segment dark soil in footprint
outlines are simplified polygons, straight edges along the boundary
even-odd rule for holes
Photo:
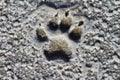
[[[73,40],[79,42],[77,41],[81,38],[82,32],[81,25],[85,24],[84,23],[83,21],[79,21],[78,26],[75,26],[69,34],[69,38]]]
[[[52,53],[48,53],[48,51],[44,51],[44,53],[48,61],[53,60],[58,60],[58,59],[66,61],[64,62],[69,62],[70,58],[67,54],[66,56],[65,53],[61,51],[57,51]]]
[[[81,36],[79,33],[79,35],[75,35],[72,33],[70,33],[69,36],[70,39],[76,42],[78,42]]]
[[[60,25],[60,30],[63,32],[67,32],[70,28],[72,23],[72,19],[70,15],[69,17],[69,11],[66,11],[65,13],[65,17],[61,20]]]
[[[81,29],[80,31],[79,27],[75,27],[69,34],[69,38],[72,40],[77,42],[81,37]]]
[[[66,32],[69,30],[70,26],[68,25],[69,26],[62,24],[60,24],[60,28],[61,32],[65,33]]]
[[[58,29],[58,25],[52,22],[49,22],[48,26],[50,30],[54,30],[54,31]]]
[[[56,13],[51,19],[48,24],[48,27],[52,30],[57,30],[58,28],[58,13]]]
[[[37,39],[42,42],[45,41],[49,40],[48,39],[46,32],[41,28],[37,28],[36,31]]]
[[[69,61],[70,58],[72,53],[71,49],[68,45],[67,41],[63,39],[63,37],[59,38],[57,38],[56,40],[56,38],[51,40],[51,42],[49,43],[47,48],[45,49],[44,50],[45,55],[48,60],[50,60],[61,59],[65,61]]]

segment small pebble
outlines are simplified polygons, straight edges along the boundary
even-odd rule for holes
[[[90,68],[91,66],[92,68],[92,64],[90,63],[86,63],[86,65],[85,66]]]

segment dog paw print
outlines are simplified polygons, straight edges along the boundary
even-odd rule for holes
[[[71,46],[69,45],[70,43],[66,40],[65,36],[63,36],[65,37],[61,36],[65,34],[63,33],[67,33],[67,37],[69,37],[67,39],[71,40],[77,43],[77,41],[79,41],[81,37],[82,33],[82,28],[81,26],[85,23],[81,20],[76,24],[78,25],[73,25],[72,23],[72,19],[70,15],[69,16],[70,12],[69,10],[65,12],[64,17],[60,20],[59,18],[58,20],[59,14],[60,13],[56,13],[53,17],[52,15],[51,19],[46,26],[47,28],[47,29],[43,26],[40,24],[40,25],[36,30],[36,35],[39,41],[44,42],[48,42],[44,49],[44,53],[46,57],[48,60],[63,59],[65,61],[69,61],[70,57],[71,59],[72,51]],[[49,32],[54,32],[52,33],[57,35],[54,36],[53,36],[48,33]],[[58,34],[56,34],[56,32],[54,31],[57,31],[58,30],[62,33]],[[60,22],[57,21],[61,20],[60,21]],[[51,36],[53,37],[51,38],[50,36]]]

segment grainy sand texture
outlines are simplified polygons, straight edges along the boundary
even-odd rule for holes
[[[120,80],[120,0],[0,0],[0,80]]]

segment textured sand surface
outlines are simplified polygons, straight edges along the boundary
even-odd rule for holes
[[[120,0],[0,0],[0,80],[120,80]],[[45,47],[47,47],[49,42],[54,38],[58,38],[60,37],[64,38],[71,49],[72,53],[70,60],[67,62],[62,59],[57,58],[57,55],[54,60],[50,60],[45,56],[44,51]],[[69,32],[62,33],[59,29],[55,31],[49,29],[48,25],[49,21],[53,15],[55,15],[58,11],[58,24],[63,18],[66,10],[70,10],[70,15],[72,19],[72,24]],[[82,32],[81,39],[76,42],[72,40],[68,37],[70,31],[77,25],[80,20],[84,20],[84,24],[81,26]],[[37,38],[36,31],[40,24],[45,31],[48,37],[47,41],[40,42]]]

